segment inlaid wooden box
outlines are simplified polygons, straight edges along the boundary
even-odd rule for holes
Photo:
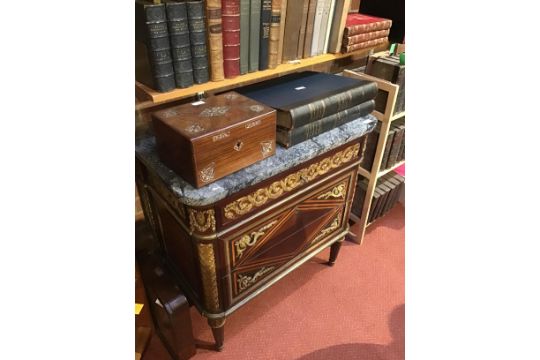
[[[158,153],[162,162],[197,188],[201,187],[270,156],[275,153],[276,124],[276,110],[234,92],[229,92],[224,94],[213,96],[199,102],[180,105],[152,113],[152,119]]]

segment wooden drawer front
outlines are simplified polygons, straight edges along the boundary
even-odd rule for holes
[[[349,173],[333,181],[322,190],[318,190],[310,194],[302,200],[273,216],[269,220],[245,230],[242,234],[226,241],[229,267],[227,272],[230,277],[230,301],[235,302],[255,288],[264,279],[269,279],[276,270],[284,268],[294,259],[308,252],[313,247],[344,229],[348,222],[343,220],[350,187],[353,180],[353,174]]]

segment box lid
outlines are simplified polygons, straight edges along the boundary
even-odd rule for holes
[[[153,121],[159,121],[168,126],[192,141],[198,138],[204,137],[254,120],[260,117],[267,115],[275,110],[267,106],[233,91],[210,97],[206,99],[192,103],[180,105],[158,111],[152,114]]]

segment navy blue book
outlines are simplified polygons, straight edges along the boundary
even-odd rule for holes
[[[237,89],[236,91],[248,97],[260,102],[277,110],[277,125],[283,128],[290,129],[300,127],[334,114],[356,105],[366,102],[375,98],[378,89],[376,83],[370,81],[354,79],[331,74],[306,71],[304,72],[291,74],[267,81]]]

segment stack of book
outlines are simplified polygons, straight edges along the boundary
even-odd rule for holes
[[[250,72],[274,68],[280,64],[327,53],[339,53],[342,48],[342,39],[349,39],[343,36],[351,0],[190,0],[186,1],[172,0],[158,4],[145,0],[136,0],[136,80],[160,92],[164,92],[210,81],[219,81]],[[375,46],[383,41],[377,42],[362,47]]]
[[[395,114],[405,111],[405,65],[400,63],[399,55],[390,55],[392,56],[381,57],[377,58],[367,66],[365,73],[381,79],[386,80],[394,84],[399,85],[399,89],[396,97],[396,101],[394,109],[394,114]],[[376,104],[375,109],[383,113],[386,106],[387,93],[380,91],[375,100]]]
[[[380,170],[391,168],[395,165],[405,160],[405,116],[391,123],[385,147],[382,157]],[[371,171],[380,131],[381,123],[379,120],[376,128],[367,136],[366,147],[360,166],[368,171]]]
[[[238,92],[277,110],[277,127],[276,142],[285,147],[289,147],[310,139],[332,129],[371,113],[374,108],[374,101],[378,88],[375,82],[361,80],[330,74],[306,71],[299,73],[291,74],[275,79],[238,89]]]
[[[346,53],[361,49],[372,47],[383,43],[388,40],[388,37],[392,23],[390,19],[381,18],[363,14],[349,14],[347,17],[345,27],[343,33],[341,52]]]
[[[404,183],[405,178],[395,172],[391,172],[378,179],[373,196],[368,217],[368,223],[372,222],[378,218],[384,215],[398,202]],[[368,185],[368,179],[364,179],[358,182],[351,210],[352,213],[359,217],[360,217]]]

